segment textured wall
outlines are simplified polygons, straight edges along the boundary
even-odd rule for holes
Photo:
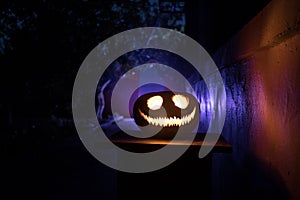
[[[220,68],[226,86],[227,98],[227,116],[223,134],[228,141],[233,145],[233,152],[229,154],[215,154],[213,160],[213,190],[215,199],[300,199],[300,130],[300,29],[300,0],[274,0],[269,4],[223,47],[214,56],[215,62]],[[209,98],[202,82],[197,82],[196,87],[204,108]],[[202,128],[205,129],[207,118],[203,117]],[[206,112],[201,114],[205,116]]]

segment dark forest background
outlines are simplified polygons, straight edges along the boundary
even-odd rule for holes
[[[39,182],[48,185],[60,182],[68,184],[72,181],[68,179],[69,164],[76,160],[88,162],[92,167],[100,164],[88,154],[80,142],[73,124],[71,104],[72,90],[76,74],[83,60],[92,49],[102,41],[122,31],[134,28],[151,26],[175,29],[184,33],[199,42],[211,55],[239,30],[267,4],[270,0],[223,1],[211,0],[189,1],[130,0],[122,1],[97,0],[3,0],[0,3],[0,64],[1,68],[0,89],[0,143],[1,153],[4,153],[4,181],[8,187],[12,188],[10,195],[21,188],[23,192],[31,193],[32,185],[26,186],[29,180],[36,181],[35,187],[41,190]],[[93,180],[94,174],[82,175],[80,181]],[[124,67],[118,73],[123,74],[129,69]],[[46,170],[49,174],[41,179],[40,177]],[[179,23],[175,21],[183,16],[184,20]],[[108,168],[103,168],[102,173],[107,173]],[[124,66],[130,61],[125,58]],[[105,190],[112,187],[108,186],[102,186]],[[83,171],[77,169],[72,169],[78,173]],[[50,193],[54,193],[55,187]],[[66,163],[62,162],[69,159]]]
[[[137,0],[120,1],[98,0],[27,0],[21,1],[15,0],[5,1],[0,1],[0,45],[1,75],[0,111],[2,134],[2,140],[4,144],[16,138],[31,137],[29,133],[39,129],[38,137],[32,137],[36,139],[48,134],[44,132],[59,132],[66,127],[72,128],[71,94],[74,80],[81,63],[87,54],[100,42],[117,33],[133,28],[151,26],[171,28],[181,31],[198,41],[211,55],[228,39],[259,11],[269,1],[208,1],[204,0],[198,1],[161,1],[151,0],[147,1]],[[174,19],[179,15],[183,15],[185,19],[179,27]],[[74,134],[74,131],[68,131],[64,134]],[[181,9],[174,9],[174,5],[178,7]],[[56,128],[60,130],[50,130]]]

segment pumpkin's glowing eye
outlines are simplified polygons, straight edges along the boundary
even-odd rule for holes
[[[152,97],[147,100],[147,104],[148,108],[150,108],[152,110],[157,110],[161,108],[163,102],[163,98],[160,96],[154,96]]]
[[[172,101],[176,104],[174,105],[182,109],[188,108],[187,107],[189,104],[189,99],[186,97],[182,95],[175,95],[172,97]]]

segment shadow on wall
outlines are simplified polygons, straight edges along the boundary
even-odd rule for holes
[[[260,157],[256,156],[253,144],[253,126],[256,126],[258,118],[257,105],[261,103],[252,98],[251,91],[253,91],[253,86],[249,80],[249,69],[253,64],[252,60],[247,60],[223,69],[221,73],[226,86],[227,102],[227,108],[225,125],[222,133],[225,137],[233,146],[233,150],[231,154],[215,154],[213,157],[213,195],[214,199],[270,199],[274,200],[285,199],[292,199],[281,175],[276,167],[272,165],[272,162],[268,162],[268,158]],[[259,92],[254,95],[258,96]]]
[[[212,178],[213,188],[213,199],[240,200],[240,199],[249,200],[257,199],[288,200],[292,199],[286,186],[283,179],[281,177],[276,168],[269,163],[264,163],[258,160],[252,156],[246,156],[238,161],[233,159],[232,159],[231,155],[219,154],[214,154],[213,159],[213,174]]]
[[[251,61],[245,61],[236,65],[222,69],[221,73],[226,89],[227,100],[226,119],[222,134],[232,145],[232,153],[228,154],[223,154],[219,153],[213,155],[212,177],[213,199],[267,199],[292,199],[283,179],[277,168],[265,157],[256,157],[253,142],[253,137],[252,127],[257,125],[258,116],[256,104],[253,100],[250,94],[253,88],[249,81],[247,74],[249,73],[248,67],[252,65]],[[200,105],[202,109],[201,116],[200,130],[206,130],[212,115],[211,112],[209,94],[203,80],[194,85],[198,95],[198,99],[201,99]]]
[[[300,192],[299,188],[300,182],[300,142],[299,138],[300,120],[300,59],[299,55],[300,43],[300,1],[296,0],[285,1],[281,0],[273,0],[222,48],[215,54],[214,59],[221,72],[226,87],[227,99],[227,114],[224,128],[222,134],[232,145],[232,154],[214,154],[213,165],[213,190],[214,199],[300,199]],[[205,91],[200,90],[199,96],[205,96]]]

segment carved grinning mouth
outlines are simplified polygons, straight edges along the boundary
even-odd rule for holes
[[[173,117],[167,118],[169,117],[161,117],[153,118],[149,116],[148,116],[141,111],[139,110],[140,115],[150,124],[152,125],[159,126],[167,127],[174,126],[181,126],[187,124],[194,118],[196,110],[196,107],[194,107],[193,111],[189,114],[182,117],[182,118]]]

